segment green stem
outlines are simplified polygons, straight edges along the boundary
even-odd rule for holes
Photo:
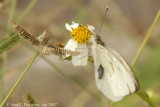
[[[0,69],[2,69],[0,73],[0,103],[2,100],[3,94],[2,96],[3,92],[3,75],[6,70],[7,56],[7,52],[3,55],[2,62],[3,60],[2,64],[2,68]],[[17,21],[19,24],[21,22],[30,11],[34,6],[37,2],[39,0],[32,0],[21,15],[20,16]],[[9,16],[9,20],[13,20],[14,12],[15,12],[16,4],[17,0],[12,0],[11,5],[10,13]],[[12,30],[9,29],[9,24],[8,26],[7,33],[9,34]],[[17,35],[17,40],[19,38]]]
[[[29,4],[24,11],[17,20],[18,21],[16,21],[18,25],[21,21],[22,23],[22,21],[25,17],[35,5],[38,1],[39,0],[32,0]]]
[[[147,34],[144,39],[144,40],[141,45],[136,55],[136,56],[133,61],[132,66],[136,66],[135,65],[137,62],[141,53],[143,52],[141,51],[145,48],[144,47],[149,39],[149,38],[151,35],[153,31],[153,30],[155,27],[157,23],[160,18],[160,11],[159,11],[156,16]],[[149,97],[146,92],[145,92],[141,90],[140,91],[136,93],[143,99],[152,107],[156,107],[156,105],[154,103]]]
[[[144,47],[148,41],[150,37],[152,32],[153,32],[153,30],[155,27],[160,17],[160,11],[159,11],[156,16],[150,28],[143,41],[142,44],[141,44],[139,49],[133,61],[132,66],[136,66],[135,65],[137,62],[140,56],[140,54],[141,54]]]
[[[12,0],[11,2],[11,6],[9,14],[9,20],[13,20],[16,7],[17,1],[18,0]],[[9,23],[8,26],[7,33],[10,33],[11,31]]]
[[[114,102],[112,100],[110,103],[110,107],[113,107]]]
[[[156,106],[153,102],[149,97],[147,93],[141,90],[140,89],[137,93],[137,95],[138,95],[144,100],[152,107],[156,107]]]
[[[3,101],[1,105],[0,106],[1,107],[3,107],[6,102],[11,95],[13,93],[15,89],[23,78],[27,72],[29,68],[30,68],[32,64],[35,60],[39,53],[38,51],[34,57],[25,70],[21,75],[15,84],[6,97]]]
[[[17,0],[12,0],[11,2],[11,6],[9,14],[9,20],[12,20],[14,17],[15,10],[16,8]]]
[[[6,70],[6,67],[8,54],[7,51],[4,55],[3,53],[2,62],[2,66],[0,74],[0,103],[2,101],[3,95],[3,77]],[[13,19],[16,6],[17,0],[12,0],[11,3],[11,5],[9,15],[9,19],[13,20],[11,19]],[[8,34],[9,32],[9,26],[7,32]]]
[[[4,73],[6,70],[7,56],[5,52],[2,58],[2,67],[0,73],[0,102],[2,102],[3,96],[3,84],[4,86],[3,81]]]

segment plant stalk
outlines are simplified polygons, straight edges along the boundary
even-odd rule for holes
[[[150,28],[143,41],[142,44],[141,44],[139,49],[133,61],[131,66],[133,66],[134,67],[137,62],[139,58],[141,53],[142,53],[142,49],[143,50],[151,35],[153,31],[153,30],[158,22],[160,18],[160,11],[159,11],[156,16]],[[156,107],[156,105],[154,103],[149,97],[146,92],[145,92],[140,89],[137,93],[137,95],[138,95],[144,100],[152,107]]]
[[[28,70],[31,66],[35,60],[39,53],[39,50],[35,55],[32,60],[24,71],[21,75],[17,81],[14,85],[13,87],[3,101],[0,106],[1,107],[5,106],[4,105],[12,94],[20,82],[23,78],[27,72]]]
[[[160,18],[160,11],[159,11],[156,16],[150,28],[143,41],[142,44],[141,44],[139,49],[132,63],[132,67],[133,65],[134,67],[137,62],[142,52],[142,50],[143,50],[151,35],[153,31],[153,30],[158,22],[158,21]]]
[[[3,80],[4,74],[6,70],[7,61],[8,57],[8,53],[7,52],[3,54],[2,60],[2,64],[0,74],[0,104],[2,102],[3,96]],[[9,19],[12,20],[14,16],[16,6],[17,0],[12,0],[11,3],[11,5],[9,15]],[[8,26],[7,33],[9,33],[9,28]]]

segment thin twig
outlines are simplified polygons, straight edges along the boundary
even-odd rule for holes
[[[39,0],[32,0],[21,15],[19,17],[17,21],[19,24],[21,22],[30,11],[38,1]],[[17,0],[12,0],[11,11],[10,10],[9,20],[13,20],[13,17],[15,10],[12,10],[16,8],[16,4]],[[2,58],[3,62],[2,69],[3,72],[7,69],[5,68],[6,66],[7,61],[6,63],[7,60],[7,54],[6,52],[3,56],[3,60]],[[12,30],[11,31],[8,25],[8,31],[7,29],[8,32],[6,33],[10,34],[10,33]],[[3,88],[1,87],[0,87],[1,90]],[[19,38],[18,35],[17,38]],[[4,80],[1,78],[0,78],[0,79]],[[0,83],[4,83],[2,82],[0,82]],[[1,74],[0,76],[2,76]],[[2,97],[2,94],[1,95]]]
[[[4,73],[6,70],[6,66],[8,57],[8,53],[7,52],[3,54],[2,61],[2,65],[0,75],[0,103],[2,101],[3,93],[3,79]],[[13,20],[11,19],[13,19],[16,6],[16,4],[17,0],[12,0],[11,3],[10,11],[9,15],[9,19]],[[9,33],[9,29],[8,27],[7,33]]]
[[[160,11],[159,11],[156,16],[149,30],[144,39],[144,40],[141,45],[132,63],[132,67],[133,65],[134,67],[137,62],[139,58],[141,53],[142,53],[142,51],[144,48],[151,35],[153,31],[153,30],[158,22],[160,18]],[[147,96],[147,93],[141,90],[138,92],[137,91],[137,95],[138,95],[144,100],[152,107],[156,107],[156,106],[153,101],[148,97],[150,96]]]
[[[21,75],[17,81],[14,85],[12,89],[10,91],[6,97],[3,101],[1,105],[0,106],[1,107],[3,107],[6,102],[11,95],[14,91],[15,89],[23,78],[27,72],[29,68],[30,68],[32,64],[35,60],[39,53],[39,50],[35,55],[32,60],[24,71]]]
[[[137,94],[138,95],[144,100],[152,107],[156,107],[156,104],[151,100],[146,92],[141,89],[141,90],[138,91]]]
[[[141,44],[139,49],[131,65],[133,67],[134,67],[138,60],[142,52],[142,51],[144,48],[151,35],[151,34],[157,23],[160,18],[160,11],[159,11],[156,16],[150,28],[143,41],[142,44]],[[142,91],[142,89],[138,91],[137,94],[138,95],[144,100],[152,107],[156,107],[156,106],[150,98],[148,97],[146,92]],[[110,107],[112,107],[114,103],[115,102],[111,102]]]
[[[22,21],[25,17],[31,10],[35,5],[38,1],[39,0],[32,0],[28,5],[23,12],[19,17],[16,22],[17,22],[17,24],[21,23]]]
[[[12,0],[11,5],[11,6],[9,14],[9,20],[13,20],[15,12],[17,1],[18,0]],[[10,33],[11,32],[10,25],[9,23],[8,26],[7,33]]]
[[[153,31],[153,30],[155,27],[157,23],[160,18],[160,11],[159,11],[156,16],[150,28],[143,41],[142,44],[141,44],[139,49],[132,63],[132,67],[133,65],[134,67],[137,62],[141,54],[143,49],[144,49],[144,47],[148,41]]]

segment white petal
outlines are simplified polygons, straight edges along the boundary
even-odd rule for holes
[[[75,21],[72,21],[72,25],[70,25],[73,29],[77,28],[79,25],[80,24],[73,22]]]
[[[71,26],[67,23],[65,25],[66,29],[72,32]]]
[[[70,50],[75,51],[76,48],[78,44],[75,40],[74,42],[74,39],[70,39],[64,48],[65,49],[66,49]],[[71,56],[67,54],[66,55],[65,57]]]
[[[93,43],[95,42],[95,36],[93,35],[91,35],[91,39],[89,41]]]
[[[79,54],[81,55],[76,56],[72,56],[72,64],[75,66],[83,66],[87,65],[88,57],[88,49],[86,45],[82,44],[78,44],[76,49],[74,50],[81,53]]]
[[[92,33],[95,28],[93,26],[89,25],[88,24],[88,28]]]
[[[75,51],[75,47],[76,48],[78,43],[73,39],[70,39],[66,45],[64,49],[66,49],[70,50]]]
[[[72,27],[74,29],[78,27],[79,25],[79,24],[72,21],[72,25],[69,25],[67,22],[65,25],[67,30],[71,31],[72,33]]]

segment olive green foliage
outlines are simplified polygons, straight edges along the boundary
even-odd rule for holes
[[[13,34],[10,35],[10,36],[3,38],[0,42],[0,53],[3,53],[7,51],[16,45],[20,39],[18,35],[13,33]]]

